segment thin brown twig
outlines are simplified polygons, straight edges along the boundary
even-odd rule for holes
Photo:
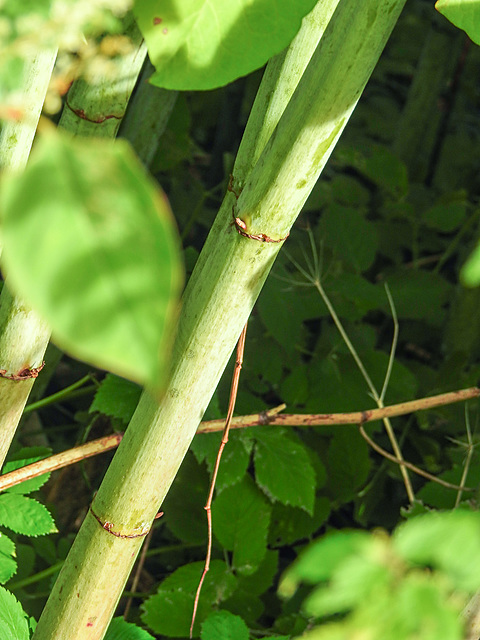
[[[279,408],[257,414],[236,417],[232,421],[231,428],[243,428],[262,425],[279,426],[334,426],[354,424],[364,424],[369,422],[381,420],[388,417],[396,417],[422,410],[430,409],[467,400],[480,396],[480,388],[474,387],[470,388],[405,402],[380,408],[348,413],[300,414],[283,414],[275,415]],[[215,420],[201,423],[197,433],[207,433],[219,431],[223,428],[223,420]]]
[[[73,464],[85,459],[116,448],[119,444],[123,436],[120,432],[87,443],[48,457],[36,462],[0,476],[0,491],[3,491],[22,482]]]
[[[435,482],[447,488],[455,490],[472,491],[475,489],[462,486],[462,487],[448,482],[431,474],[412,464],[391,454],[381,447],[371,439],[365,431],[362,425],[360,423],[359,428],[360,433],[367,443],[378,453],[387,459],[401,466],[405,466],[416,474]]]
[[[235,406],[241,369],[242,367],[246,333],[248,323],[246,323],[240,336],[237,346],[235,367],[232,379],[228,410],[221,442],[218,451],[214,467],[207,501],[204,507],[207,513],[208,539],[206,558],[204,568],[197,589],[195,596],[189,637],[193,638],[193,630],[197,612],[200,595],[206,575],[209,570],[211,557],[213,536],[211,506],[218,472],[223,451],[228,441],[229,432]]]
[[[280,414],[286,408],[285,404],[260,413],[236,417],[231,420],[230,429],[245,428],[256,426],[336,426],[366,423],[381,420],[386,417],[396,417],[422,410],[426,410],[467,400],[480,396],[480,388],[474,387],[388,406],[383,408],[347,413],[307,414]],[[22,482],[73,464],[87,458],[115,448],[120,442],[123,436],[120,432],[90,442],[54,455],[0,476],[0,491],[3,491]],[[201,423],[196,433],[209,433],[221,431],[225,424],[223,420],[214,420]]]

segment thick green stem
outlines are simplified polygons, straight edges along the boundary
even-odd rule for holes
[[[149,167],[153,159],[160,139],[166,127],[178,96],[178,92],[162,89],[150,84],[148,80],[155,70],[147,57],[138,85],[120,129],[119,136],[127,139],[133,146],[137,155],[146,167]]]
[[[5,121],[0,131],[0,167],[5,171],[21,171],[26,165],[41,112],[56,56],[56,51],[48,50],[38,55],[30,62],[25,63],[20,104],[22,116],[19,120]],[[38,316],[19,300],[12,297],[5,285],[0,296],[0,368],[6,376],[41,366],[49,335],[48,329]],[[27,378],[23,380],[14,380],[1,376],[0,381],[0,466],[2,465],[14,435],[35,378]]]
[[[124,56],[119,64],[117,77],[106,79],[103,83],[93,86],[78,80],[71,88],[59,125],[71,133],[82,136],[115,137],[146,55],[146,50],[141,36],[131,19],[126,33],[132,38],[132,51]],[[0,297],[0,370],[5,370],[6,375],[15,375],[40,366],[50,337],[50,331],[42,319],[21,300],[9,293],[7,280]],[[14,380],[0,376],[0,466],[4,461],[32,387],[34,379],[30,377]],[[8,136],[8,150],[12,157],[11,164],[21,168],[16,156],[21,157],[24,166],[31,148],[24,130],[15,145],[12,131]],[[17,144],[27,145],[27,151],[21,147],[14,153]],[[46,81],[43,77],[43,96],[46,89]],[[35,129],[26,128],[32,137]],[[49,57],[50,71],[53,62]],[[38,87],[35,92],[40,96]],[[37,107],[39,115],[41,107]],[[108,116],[115,113],[115,117]]]
[[[232,351],[282,243],[265,241],[285,238],[326,162],[370,75],[406,0],[364,0],[360,11],[357,0],[341,0],[287,107],[254,168],[248,176],[238,202],[233,193],[228,193],[213,226],[185,293],[174,353],[170,385],[160,405],[149,393],[145,392],[61,572],[34,634],[35,640],[62,640],[67,637],[96,640],[103,637],[136,555],[156,513],[172,482]],[[241,223],[233,224],[232,210]]]

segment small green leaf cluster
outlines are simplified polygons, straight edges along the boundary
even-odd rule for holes
[[[279,589],[283,597],[291,597],[302,583],[314,586],[302,603],[303,610],[312,620],[325,622],[304,636],[310,640],[337,640],[351,638],[358,634],[372,639],[393,638],[407,640],[416,637],[428,640],[441,637],[447,640],[461,640],[464,636],[464,624],[460,614],[469,597],[480,585],[480,518],[478,513],[457,511],[448,513],[431,513],[418,516],[399,526],[391,536],[380,530],[371,534],[359,531],[333,532],[311,544],[283,575]]]

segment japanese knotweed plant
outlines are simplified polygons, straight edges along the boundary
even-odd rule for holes
[[[84,53],[86,79],[77,79],[66,96],[59,128],[45,126],[24,172],[5,176],[2,185],[2,268],[6,277],[0,312],[0,345],[2,448],[5,453],[42,360],[50,329],[57,343],[77,357],[141,383],[146,387],[124,438],[87,515],[35,631],[34,639],[103,638],[138,550],[170,486],[271,267],[353,111],[406,0],[364,0],[360,11],[356,0],[244,3],[227,9],[221,0],[195,9],[192,1],[151,2],[135,2],[132,10],[156,70],[150,82],[167,90],[207,89],[224,84],[269,62],[235,162],[231,183],[178,308],[182,274],[178,238],[166,200],[126,142],[97,139],[115,137],[146,54],[142,39],[128,15],[121,30],[129,39],[113,45],[117,66],[88,64],[88,51]],[[26,39],[35,52],[24,68],[25,78],[40,78],[33,118],[37,120],[55,50],[61,43],[57,28],[49,32],[50,55],[40,61],[38,39],[26,37],[27,27],[13,1],[5,4],[12,22],[12,43]],[[24,166],[35,125],[29,120],[27,141],[8,132],[9,169]],[[68,2],[43,2],[30,23],[56,25]],[[131,126],[131,141],[140,140],[137,123]],[[125,2],[105,3],[113,10],[125,9]],[[172,100],[162,91],[163,108],[170,109]],[[137,150],[144,159],[151,157],[151,149]],[[67,64],[66,89],[74,73]],[[78,13],[83,11],[84,3],[72,3]],[[17,59],[22,53],[9,42]]]

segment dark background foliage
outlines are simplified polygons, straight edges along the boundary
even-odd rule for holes
[[[318,278],[379,393],[388,367],[394,324],[384,284],[388,284],[399,321],[399,341],[385,399],[385,405],[475,385],[480,377],[480,291],[459,285],[460,270],[478,240],[480,175],[478,48],[435,12],[432,1],[410,0],[343,136],[274,267],[250,320],[236,413],[254,413],[285,402],[289,413],[318,413],[360,410],[376,406],[312,279]],[[214,607],[240,615],[257,634],[295,635],[305,629],[308,619],[298,612],[303,593],[284,603],[276,594],[279,575],[310,540],[331,529],[393,527],[411,512],[399,468],[372,451],[353,426],[280,428],[257,427],[233,432],[224,455],[214,503],[214,559],[201,599],[198,620],[202,621]],[[220,90],[180,94],[152,167],[170,200],[184,244],[187,273],[191,271],[218,208],[262,72],[257,72]],[[198,435],[163,506],[165,515],[156,524],[128,619],[142,623],[158,637],[187,637],[193,597],[201,571],[207,534],[204,504],[220,435]],[[47,538],[17,539],[18,571],[8,584],[30,614],[37,616],[109,459],[108,455],[56,474],[42,490],[43,500],[53,512],[60,533]],[[83,441],[124,427],[140,393],[135,386],[99,372],[100,390],[92,403],[98,383],[90,384],[59,402],[26,416],[17,445],[44,445],[59,451]],[[480,479],[480,461],[476,453],[478,413],[475,402],[394,419],[393,424],[405,458],[438,476],[459,483],[469,455],[468,486],[475,487]],[[50,348],[47,367],[39,379],[32,400],[52,394],[89,372],[87,367]],[[411,477],[418,502],[414,510],[451,508],[459,499],[476,508],[476,494],[458,494],[415,475]],[[206,419],[224,417],[228,402],[231,370],[229,366],[212,400]],[[391,449],[381,422],[370,424],[368,432],[383,448]]]

